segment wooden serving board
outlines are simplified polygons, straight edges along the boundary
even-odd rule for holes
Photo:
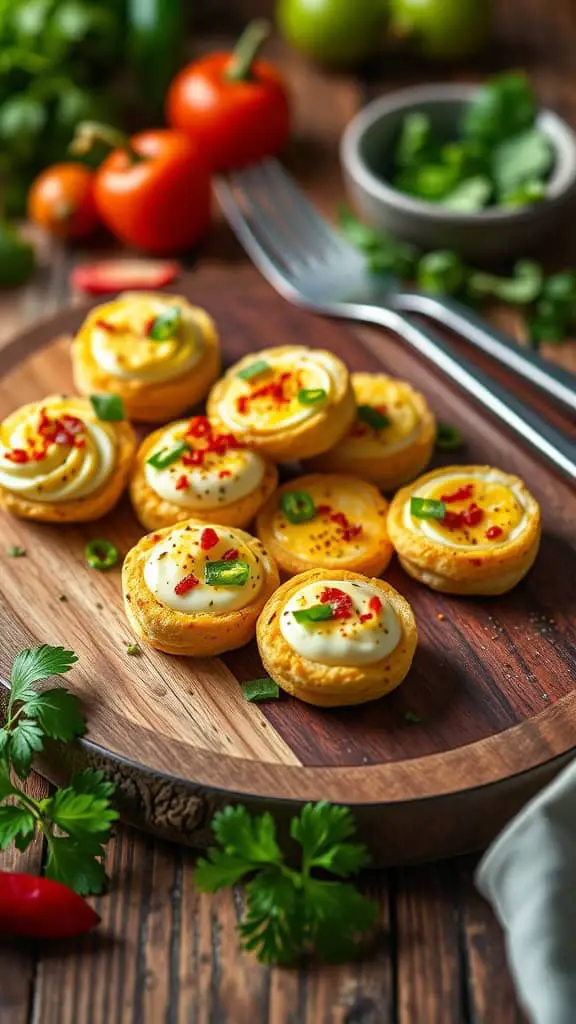
[[[65,681],[83,699],[90,731],[73,752],[52,750],[41,768],[52,779],[87,761],[102,767],[115,779],[126,818],[165,836],[201,846],[208,842],[211,813],[221,804],[237,798],[255,808],[271,805],[282,823],[301,801],[326,799],[351,804],[378,863],[404,862],[453,854],[482,846],[520,805],[568,760],[576,745],[575,647],[576,498],[571,488],[395,338],[381,331],[352,332],[339,324],[299,311],[279,298],[254,270],[208,266],[186,277],[177,290],[208,309],[218,323],[226,361],[270,345],[304,343],[333,350],[355,370],[383,370],[408,379],[421,389],[441,418],[459,425],[468,441],[459,461],[489,462],[522,476],[543,505],[544,537],[538,563],[521,586],[502,598],[470,599],[437,595],[406,576],[394,559],[385,577],[412,602],[421,639],[413,667],[405,683],[387,698],[356,708],[319,710],[284,696],[278,701],[259,705],[245,703],[239,683],[263,674],[255,643],[221,658],[200,660],[172,657],[144,648],[140,657],[125,653],[132,639],[122,606],[119,568],[102,574],[86,568],[83,553],[87,539],[106,536],[125,553],[143,533],[125,497],[115,511],[99,523],[68,527],[31,524],[1,514],[0,593],[3,620],[0,635],[0,667],[6,678],[13,655],[23,646],[44,642],[72,647],[81,659]],[[19,404],[55,391],[72,390],[68,341],[86,311],[71,308],[16,338],[1,354],[0,419]],[[12,543],[26,548],[26,558],[8,558],[5,552]]]

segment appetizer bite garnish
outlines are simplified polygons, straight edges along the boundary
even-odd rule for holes
[[[208,398],[208,415],[251,447],[278,461],[299,459],[314,455],[334,445],[345,433],[354,417],[354,400],[347,367],[330,352],[298,346],[286,346],[261,351],[257,356],[248,356],[233,366],[213,388]]]
[[[256,531],[284,574],[291,575],[316,567],[339,568],[378,575],[384,571],[393,553],[386,526],[388,504],[376,487],[354,476],[311,474],[283,485],[264,505],[257,517]]]
[[[372,482],[386,491],[393,489],[420,473],[429,462],[434,446],[436,426],[434,417],[423,396],[407,383],[382,374],[353,373],[351,379],[357,406],[356,418],[345,437],[328,451],[310,461],[310,467],[323,472],[352,473]]]
[[[220,362],[217,332],[214,323],[205,311],[190,304],[185,298],[161,293],[125,292],[112,301],[92,310],[81,327],[72,345],[72,359],[76,386],[83,393],[97,392],[119,395],[123,400],[130,419],[152,422],[169,419],[203,399],[219,372]]]
[[[107,513],[117,502],[125,486],[136,446],[136,441],[132,427],[118,414],[123,412],[121,405],[113,419],[99,414],[97,405],[84,398],[56,395],[18,408],[0,426],[0,505],[8,511],[23,518],[52,522],[76,522],[93,520]]]
[[[417,644],[417,629],[411,608],[402,596],[384,581],[345,571],[336,572],[314,569],[297,576],[282,585],[269,600],[258,621],[257,632],[258,645],[265,669],[277,684],[295,697],[320,706],[352,705],[378,698],[396,688],[405,677],[410,667]]]
[[[240,530],[190,520],[144,536],[127,555],[123,567],[123,585],[125,608],[130,623],[137,636],[152,646],[167,653],[197,656],[214,655],[244,645],[253,637],[257,617],[268,598],[278,585],[278,572],[267,552],[255,538]]]
[[[161,428],[146,438],[138,450],[132,474],[130,487],[132,502],[138,518],[147,529],[156,529],[193,517],[232,526],[246,527],[276,487],[278,476],[275,466],[261,455],[249,449],[232,434],[219,431],[205,416],[197,416],[187,420],[181,420]]]
[[[519,478],[488,466],[453,466],[432,471],[398,492],[391,504],[388,519],[389,533],[401,563],[408,573],[434,589],[449,593],[493,595],[506,592],[522,579],[533,563],[538,551],[541,530],[539,505]]]

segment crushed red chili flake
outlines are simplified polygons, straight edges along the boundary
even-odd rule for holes
[[[7,460],[16,463],[21,464],[25,463],[29,461],[29,455],[24,449],[16,448],[6,452],[5,457]]]
[[[464,525],[470,527],[478,525],[482,520],[484,516],[484,511],[475,504],[477,503],[471,503],[469,507],[461,512],[454,512],[448,509],[442,520],[440,520],[441,524],[449,529],[461,529]]]
[[[143,330],[145,335],[148,336],[150,335],[156,321],[156,316],[152,316],[146,320],[144,324]]]
[[[218,475],[219,479],[223,479],[231,476],[231,472],[228,470],[223,469],[219,471]]]
[[[336,587],[326,587],[320,596],[320,602],[323,604],[330,604],[333,614],[333,619],[347,619],[352,616],[353,608],[352,598],[348,594]]]
[[[97,319],[95,322],[95,327],[110,333],[115,333],[117,329],[116,325],[109,322],[103,319]]]
[[[382,603],[379,597],[374,595],[369,599],[368,606],[371,612],[378,616],[382,608]]]
[[[184,466],[200,466],[204,463],[205,451],[202,449],[196,449],[189,452],[185,452],[182,456],[181,460]]]
[[[207,436],[212,433],[211,425],[207,417],[203,416],[199,416],[191,419],[188,427],[187,434],[199,438]]]
[[[496,539],[502,535],[503,530],[500,526],[494,525],[487,530],[485,535],[487,539],[491,540]]]
[[[180,490],[187,489],[189,485],[189,481],[187,475],[181,475],[176,482],[175,486],[176,490]]]
[[[330,520],[343,528],[348,528],[349,522],[345,514],[341,512],[333,512],[330,516]]]
[[[86,440],[83,438],[76,437],[74,441],[74,446],[78,448],[84,448],[86,445]]]
[[[247,395],[240,395],[236,400],[236,404],[237,410],[240,415],[246,415],[248,411],[248,404],[249,400]]]
[[[346,542],[350,541],[361,534],[363,526],[351,524],[346,515],[341,512],[334,512],[327,506],[320,506],[321,509],[325,509],[328,513],[331,521],[340,527],[342,539]]]
[[[192,572],[177,583],[174,588],[175,593],[180,596],[185,594],[199,584],[199,580]]]
[[[217,544],[219,539],[216,532],[213,528],[209,527],[203,530],[201,535],[200,544],[202,550],[209,550]]]
[[[342,534],[342,539],[347,542],[352,540],[359,536],[362,532],[363,527],[359,524],[355,525],[349,525],[343,529]]]
[[[226,551],[222,556],[222,561],[231,561],[235,560],[239,558],[239,551],[235,548],[231,548]]]
[[[364,623],[372,619],[373,617],[372,613],[365,613],[360,616],[360,623]]]
[[[326,504],[316,506],[316,511],[317,515],[331,515],[332,511],[332,507]]]
[[[449,503],[467,500],[472,497],[474,486],[472,482],[461,487],[451,494],[445,495],[441,495],[440,500],[445,503]]]

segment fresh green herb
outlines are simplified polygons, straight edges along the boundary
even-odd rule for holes
[[[419,262],[417,270],[417,282],[422,289],[432,293],[453,295],[458,293],[462,288],[466,279],[466,269],[460,257],[454,252],[447,250],[439,250],[423,256]]]
[[[413,724],[421,724],[424,720],[421,715],[412,710],[407,710],[404,714],[404,718],[406,722]]]
[[[206,562],[204,567],[205,583],[212,586],[244,586],[248,581],[250,574],[250,567],[247,562],[240,560],[215,560]]]
[[[470,273],[467,286],[470,295],[476,298],[490,298],[516,305],[528,305],[534,302],[542,292],[544,281],[544,272],[541,264],[531,260],[522,260],[516,263],[512,278],[505,278],[479,271]]]
[[[435,500],[416,497],[412,497],[410,504],[410,513],[417,518],[427,519],[432,518],[441,520],[446,516],[446,506],[444,502]]]
[[[391,424],[389,417],[374,407],[367,405],[359,405],[357,408],[357,418],[375,430],[383,429]]]
[[[331,620],[334,616],[332,607],[328,604],[318,604],[305,608],[296,610],[292,613],[295,620],[301,624],[309,624],[321,621]]]
[[[30,772],[33,756],[42,751],[46,737],[67,744],[85,731],[85,723],[77,698],[66,689],[54,688],[39,692],[33,688],[33,683],[68,671],[77,660],[75,653],[62,648],[43,645],[21,651],[14,661],[11,676],[11,688],[5,724],[0,731],[0,849],[4,849],[13,841],[20,852],[25,851],[37,833],[44,835],[48,849],[45,875],[84,894],[100,892],[106,880],[102,860],[112,824],[119,816],[109,802],[115,787],[98,771],[86,770],[72,777],[67,788],[57,790],[48,798],[37,801],[22,790],[11,773],[24,780]]]
[[[538,111],[538,105],[528,77],[524,72],[516,71],[495,75],[478,90],[466,108],[462,119],[461,130],[463,137],[489,146],[522,132],[534,124]]]
[[[395,152],[395,159],[398,167],[411,167],[414,163],[430,158],[435,149],[435,142],[433,136],[431,118],[426,114],[419,111],[414,111],[407,114],[402,123],[400,134]]]
[[[544,283],[541,295],[535,307],[534,313],[529,322],[529,329],[530,339],[536,344],[544,343],[555,344],[563,342],[576,325],[576,272],[567,271],[550,276]]]
[[[322,388],[315,388],[313,389],[301,389],[298,393],[298,401],[304,405],[313,405],[321,402],[325,400],[327,395],[326,390]]]
[[[464,179],[450,192],[441,199],[441,205],[445,208],[454,212],[463,213],[475,213],[487,206],[493,193],[493,187],[488,177],[480,175]]]
[[[117,422],[125,420],[126,416],[122,399],[117,395],[90,395],[90,401],[97,416],[101,421]]]
[[[553,162],[553,147],[545,134],[537,128],[532,128],[521,134],[501,141],[492,154],[492,170],[495,183],[500,195],[507,194],[530,181],[545,181]]]
[[[453,425],[446,423],[438,423],[436,437],[436,448],[441,451],[451,451],[456,450],[463,446],[463,439],[459,430]]]
[[[182,321],[182,311],[179,305],[173,305],[168,307],[155,317],[148,331],[148,337],[156,341],[163,341],[172,339],[178,336]]]
[[[18,545],[11,545],[7,550],[7,555],[14,558],[25,557],[27,553],[25,548]]]
[[[295,490],[286,492],[281,496],[280,504],[282,511],[290,523],[295,524],[306,522],[314,518],[316,514],[316,507],[312,498],[308,492]]]
[[[376,923],[376,907],[351,884],[316,875],[317,871],[347,878],[369,864],[370,859],[365,845],[350,841],[357,830],[350,809],[321,802],[306,805],[298,816],[292,819],[290,833],[303,852],[299,871],[289,867],[277,842],[274,818],[268,813],[253,818],[243,806],[227,807],[213,818],[212,826],[218,846],[198,861],[193,880],[200,891],[214,892],[232,885],[250,875],[246,888],[246,913],[239,927],[240,942],[244,949],[255,952],[261,963],[291,965],[313,950],[323,960],[337,962],[351,958],[357,950],[359,938]]]
[[[427,202],[438,202],[443,199],[455,189],[459,182],[458,170],[454,166],[437,164],[426,164],[402,170],[394,179],[394,185],[400,191]]]
[[[126,651],[127,655],[132,656],[139,656],[142,652],[140,647],[137,643],[127,644]]]
[[[156,452],[149,458],[145,461],[157,469],[163,469],[168,467],[179,459],[183,453],[190,450],[188,443],[181,441],[171,448],[163,448]]]
[[[365,224],[356,217],[344,203],[338,207],[338,220],[341,231],[352,245],[366,253],[380,250],[387,240],[387,235]]]
[[[88,566],[93,569],[102,571],[107,570],[115,566],[118,562],[120,557],[119,552],[115,545],[106,539],[98,538],[88,542],[85,546],[85,556]]]
[[[264,360],[257,360],[236,373],[238,377],[245,380],[250,380],[261,375],[270,370],[270,364]]]
[[[250,681],[242,685],[242,691],[244,699],[249,702],[258,702],[266,700],[275,699],[279,698],[279,687],[272,679],[265,677]]]
[[[547,185],[543,182],[536,179],[526,181],[508,191],[504,191],[500,198],[500,206],[509,208],[520,207],[541,202],[547,197]]]
[[[340,227],[343,233],[350,243],[366,254],[368,265],[371,270],[379,274],[388,272],[402,278],[409,278],[412,274],[420,253],[415,247],[399,240],[388,234],[369,227],[353,215],[345,205],[341,205],[338,210]]]

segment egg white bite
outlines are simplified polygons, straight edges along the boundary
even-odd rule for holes
[[[446,466],[426,474],[398,492],[391,504],[388,517],[389,534],[404,569],[415,578],[436,590],[458,594],[499,595],[511,589],[527,574],[537,555],[541,533],[540,506],[520,478],[489,466]]]
[[[113,422],[100,419],[88,399],[63,395],[53,395],[16,409],[0,425],[0,505],[11,513],[22,518],[48,522],[77,522],[94,520],[106,514],[116,503],[125,487],[136,447],[136,439],[130,424],[125,421]]]
[[[388,503],[375,486],[357,477],[333,474],[311,474],[293,480],[283,485],[269,498],[257,517],[256,532],[286,576],[321,566],[331,569],[342,569],[380,576],[394,554],[387,530]]]
[[[146,535],[129,551],[124,561],[122,578],[125,610],[130,624],[137,636],[154,648],[172,654],[204,657],[222,653],[244,645],[253,638],[258,615],[279,582],[278,572],[273,561],[258,540],[239,529],[190,520]]]
[[[222,429],[232,432],[249,446],[276,461],[293,461],[313,456],[333,446],[346,432],[354,417],[355,405],[347,367],[332,352],[299,346],[285,346],[263,350],[245,357],[229,369],[211,390],[206,404],[209,418],[222,424]]]
[[[409,384],[383,374],[353,373],[351,380],[357,407],[356,416],[346,435],[331,449],[309,461],[309,468],[321,472],[352,473],[374,483],[385,491],[394,489],[421,473],[430,460],[434,447],[436,431],[435,419],[424,397]]]
[[[301,700],[320,706],[339,706],[359,704],[381,697],[396,688],[407,675],[417,646],[417,629],[411,606],[395,589],[382,580],[351,572],[314,569],[296,576],[285,583],[273,594],[260,615],[257,626],[257,642],[265,669],[281,688]]]
[[[220,371],[219,341],[214,322],[204,310],[191,304],[183,297],[164,293],[124,292],[112,301],[95,307],[85,319],[73,342],[71,351],[75,384],[81,393],[112,393],[122,397],[129,418],[136,421],[157,422],[174,418],[202,400]]]
[[[155,431],[143,441],[137,453],[130,483],[131,500],[138,518],[147,529],[161,528],[191,517],[224,525],[246,527],[276,487],[278,479],[276,467],[262,455],[251,450],[229,433],[222,433],[203,415],[186,420],[179,420]]]

